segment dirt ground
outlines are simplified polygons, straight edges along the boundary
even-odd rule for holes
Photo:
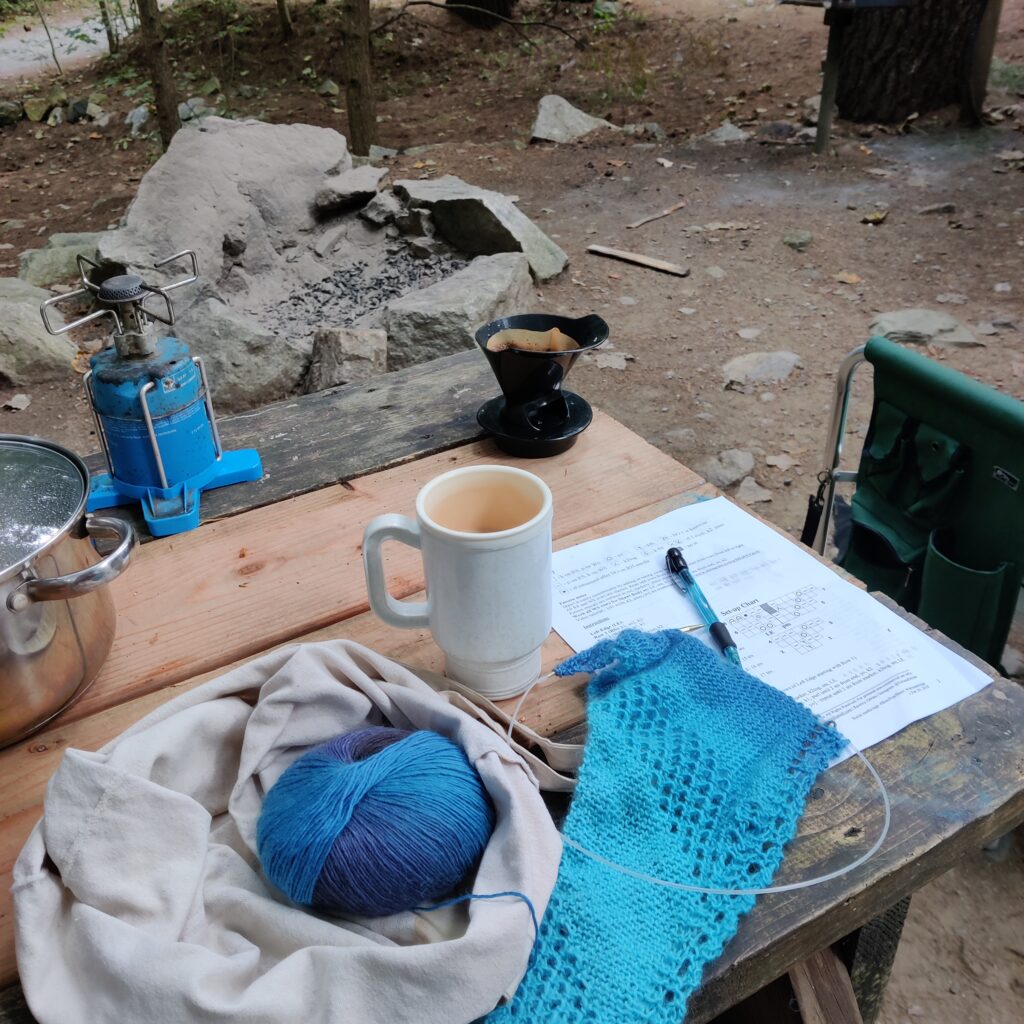
[[[917,305],[947,311],[968,325],[1015,321],[981,337],[983,347],[934,350],[931,356],[1024,400],[1024,174],[998,154],[1024,147],[1022,98],[997,90],[989,99],[997,108],[1017,104],[1017,113],[976,132],[958,128],[952,111],[918,120],[907,134],[839,123],[831,155],[818,158],[806,147],[747,143],[719,148],[689,141],[727,116],[753,132],[769,121],[799,121],[803,100],[818,91],[825,32],[815,10],[709,0],[644,0],[624,6],[616,22],[596,21],[584,5],[521,4],[519,16],[554,21],[590,44],[582,51],[558,33],[531,27],[532,49],[512,29],[476,30],[435,9],[397,21],[375,43],[382,145],[430,147],[394,160],[395,177],[449,173],[520,196],[519,205],[570,254],[570,268],[537,291],[538,308],[575,314],[596,311],[608,320],[621,368],[581,359],[572,386],[654,443],[692,467],[728,447],[755,454],[755,478],[772,496],[756,510],[797,533],[821,458],[836,366],[879,312]],[[883,1013],[884,1024],[955,1019],[965,1024],[1016,1024],[1024,1015],[1024,849],[1015,841],[998,863],[980,852],[916,894]],[[75,70],[72,95],[102,89],[115,116],[109,127],[20,125],[0,130],[0,247],[0,274],[16,274],[18,253],[57,231],[97,229],[116,222],[157,151],[154,139],[127,139],[123,113],[146,98],[146,84],[130,62],[104,61]],[[185,94],[216,73],[233,114],[345,127],[344,113],[314,91],[323,77],[334,75],[330,7],[296,5],[297,42],[275,44],[273,14],[222,3],[175,7],[178,75]],[[527,146],[536,101],[550,91],[616,123],[656,121],[668,136],[656,143],[608,133],[571,146]],[[77,376],[31,390],[32,404],[24,413],[0,412],[0,431],[39,432],[84,451],[96,446]],[[802,363],[786,382],[745,392],[725,389],[721,365],[744,351],[795,351]],[[592,242],[643,252],[691,268],[683,280],[585,254]],[[1007,0],[996,54],[1008,64],[1024,64],[1024,1]],[[863,430],[869,381],[865,372],[851,423],[851,451]],[[685,199],[685,209],[635,230],[625,225]],[[802,254],[781,243],[789,229],[809,230],[814,237]],[[952,214],[920,214],[921,207],[954,203]],[[26,86],[7,80],[0,92],[24,96]],[[861,223],[866,214],[889,211],[881,225]],[[787,470],[767,463],[781,454],[792,462]]]

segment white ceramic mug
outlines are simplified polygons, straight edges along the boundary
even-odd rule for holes
[[[542,645],[551,630],[551,553],[552,495],[546,484],[532,473],[513,467],[486,465],[459,468],[438,476],[423,487],[416,498],[416,521],[397,514],[379,515],[368,524],[364,533],[363,558],[371,609],[386,623],[401,628],[429,628],[446,658],[446,674],[491,699],[503,699],[520,693],[540,674]],[[388,539],[421,549],[427,583],[426,602],[397,601],[387,590],[380,547]]]

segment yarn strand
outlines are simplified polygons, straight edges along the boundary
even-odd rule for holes
[[[427,912],[441,909],[458,904],[478,900],[493,900],[501,898],[516,898],[522,900],[529,910],[534,929],[535,935],[539,934],[539,924],[534,904],[526,894],[519,891],[504,891],[495,893],[484,894],[468,893],[445,900],[430,906],[415,907],[414,910],[420,912]]]

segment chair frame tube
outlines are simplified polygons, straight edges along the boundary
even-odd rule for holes
[[[839,469],[843,448],[853,376],[858,366],[865,361],[865,346],[860,346],[849,352],[841,364],[837,374],[831,421],[824,452],[825,467],[818,479],[824,482],[823,510],[813,544],[813,550],[820,554],[824,553],[829,527],[831,522],[836,483],[857,480],[857,472]]]

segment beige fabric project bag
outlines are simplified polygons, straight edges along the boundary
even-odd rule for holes
[[[557,874],[562,845],[529,767],[496,730],[436,691],[412,671],[356,643],[336,641],[281,648],[181,695],[148,715],[98,752],[69,749],[48,787],[43,815],[13,868],[17,958],[27,1002],[40,1024],[142,1022],[149,1024],[259,1024],[351,1022],[362,1024],[470,1024],[514,991],[525,971],[534,936],[529,907],[519,898],[474,901],[442,910],[371,919],[327,918],[293,906],[264,882],[255,852],[255,830],[263,795],[301,752],[338,734],[372,724],[435,730],[460,744],[484,782],[496,810],[496,826],[473,882],[474,893],[522,892],[543,915]]]

